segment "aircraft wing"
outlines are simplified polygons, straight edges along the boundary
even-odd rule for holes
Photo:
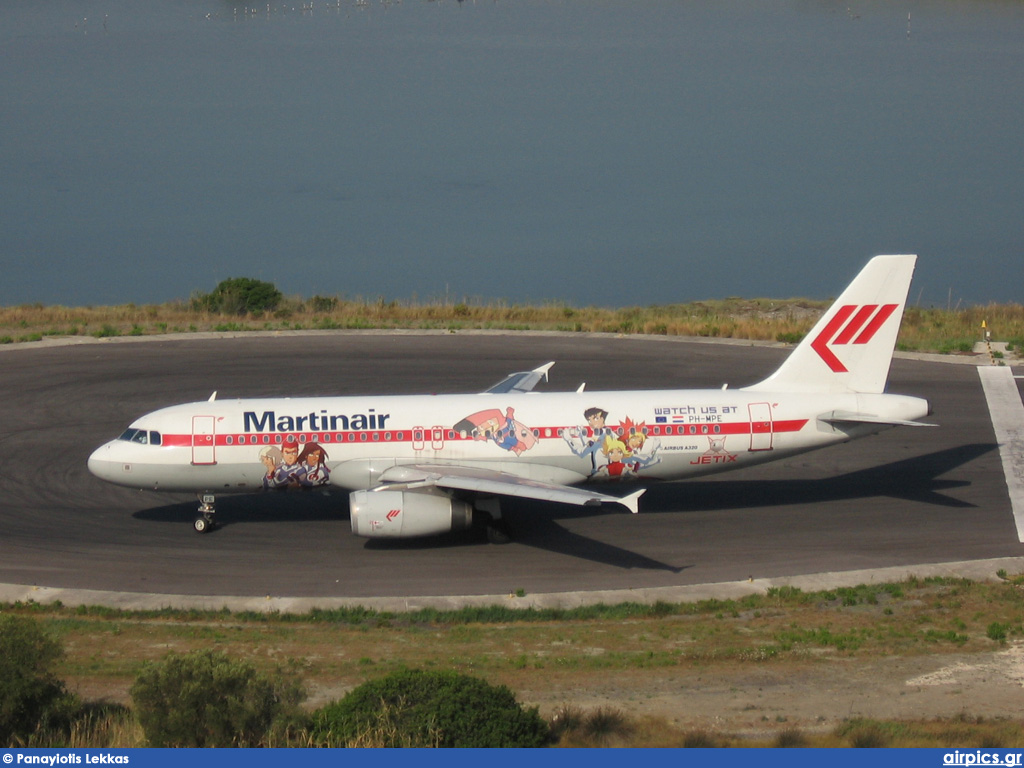
[[[526,393],[532,391],[541,380],[548,381],[548,371],[554,365],[553,361],[529,371],[513,373],[480,394],[495,394]]]
[[[832,424],[840,423],[855,424],[859,423],[892,426],[933,427],[938,425],[929,423],[881,417],[873,414],[866,414],[840,410],[836,410],[819,416],[820,420]]]
[[[641,489],[624,497],[617,497],[568,486],[529,479],[494,470],[453,465],[400,465],[386,471],[381,476],[382,483],[370,491],[399,490],[413,490],[426,487],[468,491],[490,495],[504,495],[583,506],[599,506],[603,504],[621,504],[634,514],[638,513],[638,500],[646,489]]]

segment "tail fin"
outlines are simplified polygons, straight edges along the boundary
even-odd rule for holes
[[[884,255],[872,258],[777,371],[765,380],[744,389],[750,391],[825,392],[883,393],[899,328],[916,260],[916,255]]]

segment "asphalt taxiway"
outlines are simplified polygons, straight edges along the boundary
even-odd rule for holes
[[[933,564],[1023,557],[992,423],[976,367],[923,360],[894,359],[888,390],[929,398],[938,428],[903,428],[791,459],[701,480],[653,485],[643,498],[639,515],[516,501],[505,507],[515,541],[498,547],[470,534],[415,541],[377,542],[351,536],[345,494],[281,493],[218,497],[218,530],[201,536],[192,532],[195,498],[133,491],[97,481],[85,468],[89,453],[143,413],[174,403],[232,397],[470,392],[482,390],[510,372],[557,360],[544,391],[574,390],[584,381],[588,390],[743,386],[770,374],[789,350],[747,343],[713,344],[667,338],[540,334],[331,332],[124,340],[1,350],[0,359],[0,583],[0,600],[78,590],[169,596],[301,597],[324,601],[417,596],[467,596],[632,590],[636,593],[714,583],[748,583],[817,573],[930,568]]]

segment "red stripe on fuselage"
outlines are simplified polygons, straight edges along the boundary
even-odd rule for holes
[[[412,429],[329,432],[277,432],[216,434],[215,445],[219,447],[245,447],[279,446],[286,442],[297,441],[300,445],[312,442],[328,445],[360,443],[385,443],[432,442],[433,430],[424,428],[422,436],[414,438]],[[655,425],[647,427],[647,437],[696,437],[704,435],[727,435],[750,434],[752,430],[751,422],[734,422],[730,423],[706,423],[682,425]],[[532,427],[536,440],[562,439],[562,434],[579,427]],[[771,433],[799,432],[807,423],[807,419],[771,421]],[[163,434],[162,445],[166,447],[193,447],[193,434]],[[466,441],[471,442],[485,440],[445,428],[442,442]],[[616,428],[612,427],[610,434],[616,437],[625,437],[626,433],[619,434]],[[593,432],[588,428],[584,437],[593,437]],[[763,428],[759,428],[759,433],[764,433]]]

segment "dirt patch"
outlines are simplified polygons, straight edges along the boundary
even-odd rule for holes
[[[1018,718],[1024,693],[1024,646],[1014,646],[1006,650],[987,654],[958,654],[864,660],[834,658],[826,662],[772,661],[757,665],[744,663],[683,671],[663,670],[639,680],[636,672],[603,676],[602,680],[519,691],[519,698],[541,707],[542,713],[549,714],[567,702],[586,709],[612,705],[632,715],[659,717],[682,729],[704,728],[733,733],[758,735],[779,730],[782,726],[822,732],[849,718],[896,719],[923,719],[960,717]]]

